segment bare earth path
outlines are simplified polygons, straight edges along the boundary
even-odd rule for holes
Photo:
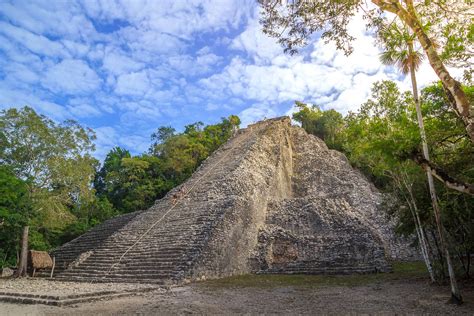
[[[145,293],[141,295],[62,307],[39,305],[24,305],[0,303],[0,315],[162,315],[207,314],[218,315],[241,314],[283,314],[287,315],[310,314],[433,314],[437,315],[460,314],[474,315],[474,290],[472,286],[464,288],[463,293],[466,303],[461,306],[447,305],[449,288],[430,285],[425,278],[385,278],[369,277],[368,282],[360,282],[362,277],[274,276],[247,276],[220,281],[209,281],[175,288],[165,293],[161,291]],[[363,276],[365,281],[368,276]]]

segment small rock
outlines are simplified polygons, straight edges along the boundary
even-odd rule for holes
[[[13,276],[14,270],[13,270],[9,268],[3,268],[1,273],[1,277],[4,278]]]

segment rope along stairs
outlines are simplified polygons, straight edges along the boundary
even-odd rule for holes
[[[206,203],[205,192],[200,192],[204,188],[212,187],[213,178],[221,176],[230,168],[238,166],[238,159],[253,142],[249,142],[250,138],[255,135],[255,130],[250,128],[242,130],[212,156],[205,161],[192,178],[182,186],[171,192],[162,201],[158,201],[150,210],[125,215],[101,226],[109,227],[116,223],[115,231],[104,239],[100,244],[98,236],[106,230],[98,228],[72,242],[75,253],[68,256],[68,244],[56,252],[59,262],[63,261],[63,270],[59,267],[57,279],[100,282],[116,281],[135,282],[150,282],[154,283],[180,279],[183,269],[191,264],[194,257],[198,256],[201,246],[205,243],[210,227],[219,214],[199,214],[187,212],[187,203],[193,194],[193,203],[199,202]],[[93,250],[82,260],[78,259],[77,247],[84,250],[90,249],[91,244]],[[172,195],[177,192],[181,193],[174,202]],[[66,264],[72,257],[76,257],[76,262]]]

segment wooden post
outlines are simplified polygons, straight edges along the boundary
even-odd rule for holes
[[[50,278],[54,277],[53,276],[54,271],[55,267],[55,256],[53,256],[53,263],[51,271]]]
[[[17,272],[16,270],[15,276],[18,277],[26,276],[27,272],[28,254],[28,240],[29,226],[25,226],[23,229],[23,233],[21,243],[21,250],[20,261],[18,265]]]

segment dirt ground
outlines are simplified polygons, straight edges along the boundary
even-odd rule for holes
[[[250,276],[244,281],[222,282],[208,281],[174,288],[165,293],[161,292],[151,292],[141,295],[62,307],[39,305],[24,305],[0,303],[0,315],[171,315],[195,314],[199,315],[268,314],[300,315],[307,314],[434,314],[438,315],[455,314],[467,314],[474,315],[474,288],[468,287],[463,289],[465,304],[458,306],[445,304],[449,297],[449,288],[432,285],[424,279],[375,280],[366,284],[353,285],[349,281],[346,285],[322,284],[302,284],[289,280],[273,279],[268,277],[262,281],[260,276]],[[249,278],[256,278],[257,282],[249,282]]]

